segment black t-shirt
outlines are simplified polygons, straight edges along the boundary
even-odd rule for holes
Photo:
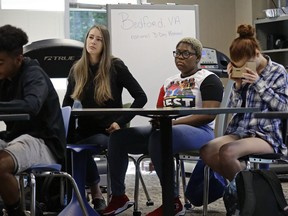
[[[6,131],[1,131],[0,138],[8,142],[21,135],[28,134],[34,137],[43,139],[46,144],[59,162],[65,157],[66,145],[66,141],[65,130],[57,92],[56,92],[50,79],[40,66],[37,61],[26,57],[23,62],[22,66],[16,75],[10,80],[8,79],[0,80],[0,107],[10,108],[12,113],[18,110],[18,112],[30,114],[30,120],[26,121],[20,121],[6,122]]]
[[[81,100],[82,108],[122,108],[122,93],[124,88],[126,88],[131,96],[135,99],[134,100],[131,105],[131,108],[140,108],[144,106],[147,102],[147,98],[145,93],[137,81],[129,71],[127,67],[124,62],[119,59],[113,59],[111,68],[110,73],[110,82],[111,90],[113,98],[107,101],[102,105],[97,104],[94,99],[94,90],[95,86],[94,79],[96,73],[99,65],[90,66],[88,82],[86,84],[84,88],[85,94]],[[78,126],[77,130],[83,138],[90,136],[96,133],[106,133],[105,129],[109,127],[113,122],[117,122],[121,127],[125,127],[126,124],[131,121],[134,115],[96,115],[98,116],[80,117],[78,120]],[[73,68],[69,74],[67,90],[63,102],[63,106],[73,106],[74,101],[71,97],[75,87],[75,81],[73,75]]]

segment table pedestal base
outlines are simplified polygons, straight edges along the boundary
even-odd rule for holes
[[[95,150],[96,147],[92,145],[88,145],[81,144],[77,145],[68,145],[67,148],[71,150],[72,175],[76,182],[85,205],[89,216],[99,216],[99,214],[91,207],[86,198],[85,186],[86,174],[86,166],[87,150]],[[75,194],[73,193],[70,203],[67,206],[59,215],[62,216],[78,216],[82,215],[82,211]]]
[[[58,216],[79,216],[83,215],[83,212],[75,195],[74,194],[69,204],[62,210]],[[84,204],[86,208],[88,215],[89,216],[99,216],[99,214],[91,207],[87,201],[84,200],[85,199],[85,197],[83,198],[84,202]]]

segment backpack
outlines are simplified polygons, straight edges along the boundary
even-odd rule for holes
[[[61,205],[61,197],[60,192],[61,182],[61,178],[51,176],[39,177],[37,175],[36,200],[36,216],[42,216],[48,214],[44,212],[48,212],[52,213],[56,212],[58,213],[63,210],[65,206]],[[26,210],[30,210],[31,198],[31,191],[29,186],[24,188]]]
[[[204,160],[199,160],[193,170],[186,188],[185,193],[185,197],[189,200],[192,205],[197,206],[201,206],[203,205],[204,183],[204,169],[206,165],[203,161]],[[209,188],[208,203],[214,202],[216,200],[222,197],[225,188],[227,184],[226,179],[219,174],[210,169],[209,174]]]
[[[227,211],[227,216],[237,215],[246,216],[281,216],[288,215],[288,207],[282,188],[281,183],[277,176],[273,171],[269,170],[245,170],[238,173],[235,177],[230,183],[224,191],[223,199],[225,207]]]
[[[66,206],[61,205],[61,193],[60,195],[61,187],[61,178],[57,177],[50,176],[46,176],[44,177],[37,177],[37,185],[39,185],[40,186],[36,188],[39,190],[36,190],[37,195],[36,196],[39,203],[41,207],[44,212],[61,212],[64,208]]]

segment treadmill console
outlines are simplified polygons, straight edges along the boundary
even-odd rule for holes
[[[203,48],[202,51],[202,55],[200,63],[202,67],[203,64],[203,68],[218,68],[217,51],[214,49],[207,48]]]
[[[200,65],[202,69],[203,68],[215,73],[216,74],[221,77],[227,77],[227,66],[230,61],[228,57],[224,54],[212,48],[203,47],[202,52],[202,56],[200,61]]]

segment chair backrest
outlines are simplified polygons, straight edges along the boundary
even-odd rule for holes
[[[230,114],[219,114],[216,119],[215,130],[215,137],[218,137],[223,135],[225,130],[227,126],[229,115]],[[229,79],[228,80],[225,86],[224,91],[223,98],[220,106],[223,107],[227,107],[228,105],[231,92],[234,81],[233,81]]]
[[[71,112],[71,108],[70,106],[66,106],[61,108],[64,124],[65,129],[65,133],[66,137],[67,137],[69,125],[70,118]]]
[[[282,121],[283,127],[282,125],[282,130],[283,142],[286,146],[288,149],[288,119],[283,119]]]

